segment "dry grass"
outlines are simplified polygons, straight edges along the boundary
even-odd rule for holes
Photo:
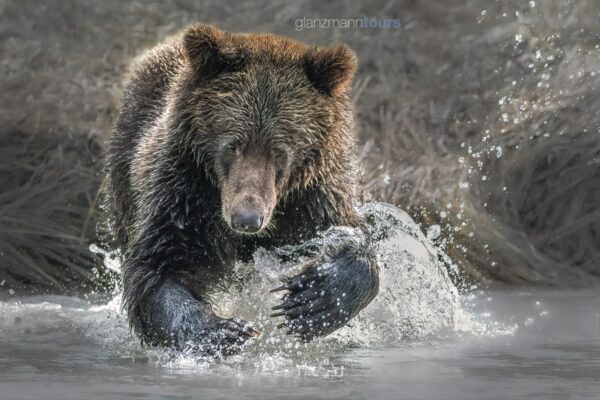
[[[30,288],[32,284],[38,292],[88,291],[95,288],[102,288],[106,283],[103,279],[108,273],[97,268],[100,263],[88,250],[95,231],[95,201],[94,194],[98,183],[96,163],[90,161],[97,158],[99,151],[97,140],[91,138],[87,141],[79,139],[72,144],[68,142],[57,142],[55,137],[24,135],[18,132],[7,132],[0,135],[0,174],[4,190],[0,195],[0,245],[2,260],[0,271],[0,281],[4,287],[15,289]]]
[[[123,2],[113,0],[91,3],[75,1],[45,2],[12,0],[0,3],[0,67],[4,74],[0,87],[2,157],[0,161],[1,275],[13,285],[24,282],[33,287],[64,288],[96,281],[86,243],[94,240],[95,215],[91,206],[99,183],[97,146],[108,133],[117,109],[121,78],[130,59],[141,50],[192,21],[212,22],[233,31],[268,31],[316,44],[347,43],[358,52],[360,66],[354,88],[365,197],[388,201],[408,209],[424,228],[433,223],[442,225],[448,251],[467,277],[485,282],[586,285],[600,282],[600,164],[600,110],[599,4],[591,0],[574,2],[544,1],[482,2],[473,0],[436,2],[421,0],[358,2],[347,1],[239,2],[177,0],[173,1]],[[295,31],[294,19],[305,17],[400,17],[403,29],[322,29]]]
[[[477,281],[580,286],[600,283],[600,233],[600,140],[598,108],[600,104],[600,58],[597,54],[599,31],[596,20],[600,7],[594,2],[538,2],[532,9],[528,2],[493,5],[484,11],[473,3],[465,2],[461,5],[431,4],[427,7],[432,24],[420,30],[408,61],[414,62],[414,74],[404,74],[404,89],[409,95],[395,94],[383,105],[380,94],[386,92],[387,80],[383,79],[364,104],[376,103],[378,108],[363,111],[363,116],[379,117],[363,128],[364,140],[365,186],[373,197],[393,202],[411,210],[413,215],[425,225],[436,223],[441,224],[448,239],[448,251],[466,274]],[[430,29],[445,32],[444,40],[436,41]],[[434,55],[443,62],[433,63]]]

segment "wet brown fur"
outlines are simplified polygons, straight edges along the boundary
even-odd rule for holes
[[[333,225],[362,226],[362,219],[354,208],[355,175],[352,112],[349,90],[356,63],[353,53],[345,47],[323,48],[310,47],[283,37],[263,34],[229,34],[207,25],[195,25],[151,50],[135,62],[123,99],[121,112],[108,147],[105,201],[109,224],[114,232],[114,246],[123,253],[124,297],[132,325],[146,342],[181,344],[197,326],[186,327],[194,317],[209,327],[218,317],[203,306],[234,260],[247,258],[257,246],[273,246],[299,242]],[[233,231],[230,226],[230,209],[246,205],[251,201],[259,204],[266,217],[259,235],[245,236]],[[190,311],[170,303],[172,299],[191,305],[196,317],[189,316]]]

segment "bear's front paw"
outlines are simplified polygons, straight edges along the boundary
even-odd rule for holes
[[[287,334],[297,335],[305,341],[309,341],[316,336],[325,336],[343,326],[371,301],[377,292],[378,282],[377,272],[373,263],[354,249],[349,248],[332,257],[325,257],[310,264],[299,274],[293,277],[285,277],[281,279],[284,285],[270,291],[275,292],[283,290],[287,291],[281,304],[272,308],[278,311],[270,316],[274,317],[284,316],[286,320],[278,327],[287,328]]]
[[[261,334],[249,323],[240,319],[223,319],[216,316],[207,321],[203,321],[202,326],[197,330],[191,334],[184,335],[183,340],[179,340],[181,349],[199,353],[203,355],[216,356],[238,354],[245,343],[250,339]]]

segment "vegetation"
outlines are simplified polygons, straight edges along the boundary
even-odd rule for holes
[[[314,44],[348,43],[357,53],[360,65],[354,89],[364,199],[388,201],[408,210],[424,229],[437,223],[442,229],[441,242],[463,273],[478,282],[580,286],[600,283],[600,26],[597,22],[600,4],[591,0],[569,2],[559,0],[502,2],[456,1],[433,2],[421,0],[358,2],[297,1],[288,3],[253,0],[241,3],[218,0],[125,2],[114,0],[91,3],[72,1],[51,2],[10,0],[0,3],[0,66],[3,76],[0,82],[0,279],[4,287],[57,291],[87,289],[107,274],[87,248],[96,241],[96,194],[101,181],[101,149],[116,114],[122,80],[131,57],[194,20],[213,23],[226,30],[274,32]],[[401,20],[401,29],[295,29],[295,19],[320,17],[336,18],[383,17]]]

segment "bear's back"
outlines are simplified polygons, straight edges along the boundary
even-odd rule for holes
[[[138,58],[133,64],[125,87],[120,114],[116,123],[114,135],[118,136],[122,135],[136,137],[145,126],[154,122],[165,106],[167,93],[183,62],[183,55],[181,51],[180,38],[168,40],[149,50]]]
[[[113,129],[113,133],[108,143],[106,155],[106,171],[108,179],[106,183],[107,201],[111,203],[108,209],[112,211],[110,217],[115,221],[122,221],[115,228],[114,236],[120,246],[127,242],[127,233],[117,227],[127,226],[133,217],[134,212],[130,182],[132,163],[136,156],[135,154],[145,133],[161,114],[166,106],[168,92],[184,61],[181,49],[181,37],[176,37],[168,40],[147,51],[134,61],[130,70],[123,94],[120,112]]]

